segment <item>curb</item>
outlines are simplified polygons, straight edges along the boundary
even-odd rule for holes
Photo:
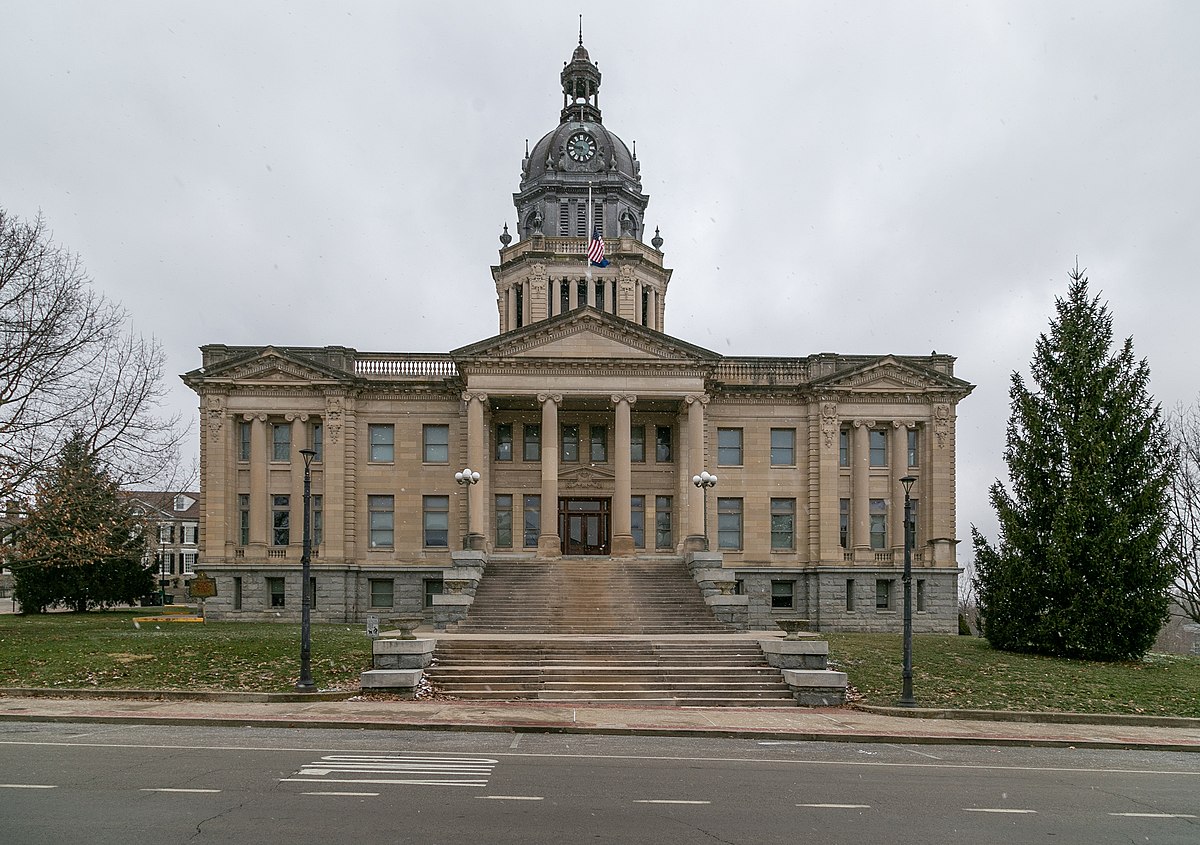
[[[907,718],[1054,724],[1088,724],[1118,726],[1122,725],[1145,727],[1175,727],[1200,729],[1200,718],[1140,715],[1136,714],[1097,714],[1059,711],[1006,711],[936,708],[915,708],[860,704],[852,704],[853,709],[872,714]]]
[[[164,690],[69,688],[38,688],[0,687],[0,697],[104,699],[185,701],[272,703],[295,703],[325,701],[342,701],[361,694],[361,691],[320,691],[309,693],[285,693],[218,691]]]

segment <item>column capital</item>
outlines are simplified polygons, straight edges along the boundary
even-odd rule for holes
[[[558,393],[537,393],[537,401],[541,404],[545,404],[548,400],[553,402],[557,405],[562,403],[562,394]]]
[[[246,413],[242,414],[242,421],[252,422],[256,420],[265,423],[268,419],[268,415],[265,413]]]
[[[871,428],[876,425],[876,421],[872,419],[856,419],[852,421],[855,428]]]
[[[307,422],[309,414],[305,413],[289,413],[284,415],[284,417],[287,421],[292,422],[299,420],[301,422]]]
[[[703,406],[709,404],[711,397],[707,394],[689,394],[684,397],[685,404],[692,405],[698,402]]]
[[[916,428],[917,424],[915,420],[894,420],[891,425],[897,429],[912,429]]]
[[[622,401],[624,401],[631,406],[635,404],[638,396],[630,394],[611,394],[611,400],[614,404],[618,404]]]
[[[477,400],[482,404],[486,404],[488,400],[488,395],[486,392],[465,390],[461,394],[462,401],[469,403],[473,400]]]

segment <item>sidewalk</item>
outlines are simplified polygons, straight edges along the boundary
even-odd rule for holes
[[[1096,720],[1086,723],[1013,720],[1039,717],[1035,714],[972,713],[972,718],[947,718],[944,711],[869,712],[850,708],[776,708],[572,706],[561,703],[374,700],[358,697],[339,700],[289,700],[297,696],[239,696],[220,695],[205,699],[99,698],[52,698],[0,690],[0,721],[92,722],[402,730],[410,729],[729,737],[781,740],[937,744],[957,744],[1159,750],[1200,752],[1200,719],[1157,720],[1115,716],[1079,717]]]

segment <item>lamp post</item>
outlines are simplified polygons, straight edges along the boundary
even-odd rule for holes
[[[717,476],[711,474],[704,469],[699,475],[693,476],[692,481],[694,485],[702,490],[703,496],[703,509],[704,551],[709,551],[709,543],[707,499],[707,493],[710,488],[715,486],[717,482]]]
[[[311,608],[312,602],[310,578],[311,550],[310,504],[311,500],[311,464],[316,454],[314,449],[300,449],[300,454],[304,460],[302,543],[302,607],[301,630],[300,677],[295,689],[299,692],[313,692],[315,687],[311,672]]]
[[[159,573],[158,574],[158,579],[160,590],[160,607],[165,608],[166,604],[165,595],[165,588],[168,582],[165,569],[166,563],[165,555],[166,541],[163,532],[163,527],[161,523],[158,526],[160,551],[158,562]]]
[[[479,482],[481,476],[479,472],[474,471],[469,468],[464,468],[462,471],[456,472],[454,477],[457,483],[461,486],[465,486],[467,491],[466,500],[466,505],[467,527],[463,537],[463,549],[466,550],[470,549],[471,532],[470,519],[470,488]]]
[[[904,488],[904,559],[903,582],[903,650],[902,693],[897,705],[907,707],[916,707],[916,702],[913,694],[912,679],[912,606],[911,583],[911,554],[912,536],[911,513],[911,489],[917,478],[910,475],[898,479]]]

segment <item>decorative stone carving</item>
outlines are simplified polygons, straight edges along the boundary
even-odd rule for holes
[[[285,415],[286,421],[292,422],[298,419],[302,422],[306,422],[308,419],[308,414],[304,413],[290,413]]]
[[[554,393],[539,393],[536,400],[540,403],[544,403],[549,400],[554,402],[557,404],[561,404],[562,400],[562,394]]]
[[[821,429],[824,446],[831,449],[836,445],[839,428],[839,424],[836,401],[822,402],[820,407],[821,419]]]
[[[340,396],[327,397],[324,426],[325,436],[332,445],[339,442],[343,421],[343,401]]]
[[[939,448],[946,448],[950,432],[951,414],[951,408],[949,404],[941,403],[934,406],[934,430],[936,442]]]
[[[632,407],[637,401],[637,395],[612,394],[610,398],[613,404],[617,404],[622,400],[626,401]]]
[[[210,436],[213,440],[219,439],[225,413],[224,399],[222,396],[210,395],[206,399],[207,419],[206,425]]]
[[[691,405],[698,402],[703,406],[709,404],[711,397],[706,394],[690,394],[683,397],[686,404]]]
[[[463,401],[469,403],[473,400],[477,400],[482,404],[486,405],[488,401],[488,394],[484,392],[474,391],[463,391],[461,397]]]
[[[875,426],[875,420],[869,419],[856,419],[852,421],[855,428],[863,428],[861,427],[871,428]]]
[[[894,420],[891,425],[897,429],[912,429],[916,427],[916,422],[912,420]]]

